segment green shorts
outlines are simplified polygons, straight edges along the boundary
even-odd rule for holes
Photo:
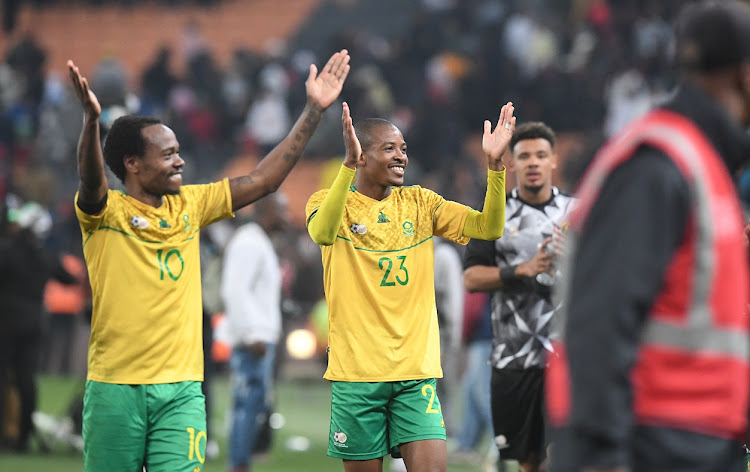
[[[332,382],[331,423],[329,437],[328,456],[349,460],[366,460],[383,457],[389,453],[398,458],[398,445],[412,441],[430,439],[446,439],[446,432],[439,400],[436,391],[436,379],[429,379],[393,382]]]
[[[200,471],[205,460],[206,436],[205,400],[201,390],[201,382],[189,381],[169,384],[129,385],[102,383],[88,380],[86,384],[83,414],[84,468],[88,472],[107,472],[118,471],[140,472],[145,464],[149,472]]]

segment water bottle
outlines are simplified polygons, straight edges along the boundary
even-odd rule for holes
[[[564,234],[568,228],[568,223],[564,222],[561,226],[555,226],[555,228],[559,229],[559,232],[555,231],[552,236],[552,238],[545,248],[545,253],[550,254],[556,253],[556,247],[560,241],[560,233]],[[552,273],[544,272],[537,274],[536,281],[541,284],[547,286],[552,286],[555,282],[557,270],[554,265],[551,267]]]
[[[555,275],[547,272],[542,272],[536,275],[536,281],[541,284],[547,286],[552,286],[555,282]],[[548,254],[551,254],[555,252],[554,245],[556,241],[554,235],[552,239],[546,246],[544,252]],[[554,267],[550,268],[554,271],[557,271]]]

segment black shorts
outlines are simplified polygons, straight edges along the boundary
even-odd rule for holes
[[[495,441],[499,448],[501,458],[526,462],[533,454],[540,461],[546,457],[545,444],[544,391],[544,370],[536,368],[523,370],[517,369],[493,369],[491,381],[491,406]]]

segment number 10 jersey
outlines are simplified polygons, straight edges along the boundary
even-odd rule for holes
[[[162,206],[155,208],[143,203],[120,191],[109,190],[105,207],[98,215],[89,215],[78,208],[76,195],[76,211],[83,237],[83,248],[93,294],[93,310],[88,359],[88,379],[99,382],[125,384],[148,384],[203,380],[202,335],[202,311],[199,248],[199,229],[213,222],[233,215],[228,180],[211,184],[183,186],[178,195],[164,195]]]

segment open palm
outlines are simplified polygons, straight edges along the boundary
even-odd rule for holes
[[[87,79],[81,75],[77,66],[70,60],[67,63],[70,78],[74,89],[86,113],[92,116],[98,117],[101,113],[101,106],[97,98],[89,86]]]
[[[338,97],[342,89],[345,80],[350,69],[349,61],[350,57],[346,49],[344,49],[332,55],[323,69],[318,75],[316,65],[311,64],[309,76],[305,83],[307,93],[308,101],[324,109],[328,108]]]
[[[348,104],[345,101],[342,106],[342,118],[343,134],[346,152],[344,164],[353,169],[356,169],[357,161],[362,152],[361,144],[358,139],[355,132]]]
[[[486,156],[492,161],[499,161],[506,150],[515,130],[516,117],[513,116],[514,108],[512,103],[508,102],[503,106],[496,126],[493,132],[491,128],[491,124],[488,120],[484,122],[484,132],[482,140],[482,148]]]

